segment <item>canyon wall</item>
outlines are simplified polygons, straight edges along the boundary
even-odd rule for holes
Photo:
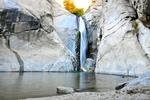
[[[97,43],[97,52],[98,50],[97,56],[95,72],[100,73],[118,74],[127,75],[138,75],[150,70],[150,61],[149,56],[150,56],[149,52],[150,52],[149,46],[150,48],[150,43],[148,38],[150,38],[149,19],[149,2],[145,0],[130,0],[132,1],[124,0],[100,0],[96,2],[96,3],[89,11],[85,16],[85,17],[90,18],[87,16],[91,16],[91,18],[86,20],[90,21],[89,26],[93,27],[94,24],[96,26],[95,27],[91,32],[92,35],[96,35],[95,39]]]
[[[78,33],[77,17],[66,10],[54,0],[0,0],[0,71],[73,71],[77,66],[77,62],[79,58],[77,59],[76,49],[78,48],[79,40]],[[94,66],[95,64],[95,72],[98,73],[121,74],[122,75],[138,75],[150,70],[150,6],[150,2],[147,0],[97,0],[95,4],[88,9],[83,17],[86,23],[87,30],[88,34],[88,60],[90,57]]]
[[[76,20],[76,16],[71,14],[54,1],[50,0],[1,0],[0,3],[0,71],[73,71],[74,69],[73,63],[75,59],[75,51],[73,50],[75,47],[75,34],[77,34],[77,27],[75,23],[71,23],[69,22],[73,20]],[[71,24],[65,26],[66,23],[70,23]]]

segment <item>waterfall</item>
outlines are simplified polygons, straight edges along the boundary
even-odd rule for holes
[[[86,71],[84,67],[85,67],[84,64],[85,66],[86,58],[87,44],[87,33],[85,23],[82,17],[79,17],[79,30],[81,34],[80,45],[80,66],[83,71]]]

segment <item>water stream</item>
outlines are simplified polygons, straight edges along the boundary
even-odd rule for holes
[[[79,17],[79,30],[81,34],[80,43],[80,66],[83,71],[86,71],[84,67],[85,61],[86,63],[86,59],[87,55],[86,57],[87,45],[87,33],[85,23],[83,18],[81,17]]]

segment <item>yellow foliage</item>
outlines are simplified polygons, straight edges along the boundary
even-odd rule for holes
[[[82,16],[84,13],[84,9],[82,8],[76,8],[74,4],[73,0],[64,0],[63,4],[64,2],[64,7],[69,11],[74,14],[78,16]]]

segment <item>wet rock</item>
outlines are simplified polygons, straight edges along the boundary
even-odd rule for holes
[[[87,72],[94,72],[95,66],[95,61],[91,58],[87,58],[86,60],[85,67]]]
[[[115,90],[119,90],[123,88],[128,84],[126,83],[122,83],[124,84],[121,84],[115,87]]]

